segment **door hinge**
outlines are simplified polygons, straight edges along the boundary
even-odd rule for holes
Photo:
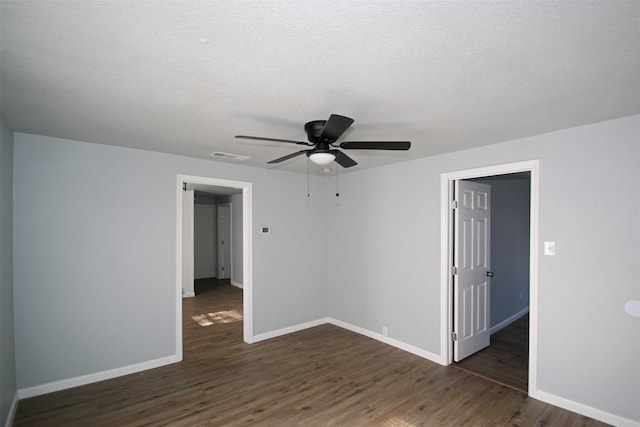
[[[454,210],[458,208],[458,201],[456,200],[452,200],[451,205],[451,209]]]
[[[456,266],[453,266],[452,269],[452,275],[456,275],[458,274],[458,270]]]
[[[451,337],[452,341],[455,342],[457,341],[457,334],[456,332],[452,332]]]

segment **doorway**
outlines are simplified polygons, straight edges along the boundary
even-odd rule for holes
[[[518,174],[521,178],[523,173],[530,179],[529,186],[529,191],[528,257],[529,261],[528,276],[528,295],[529,305],[528,328],[529,332],[528,343],[528,385],[527,390],[529,395],[534,394],[537,388],[536,380],[537,372],[537,311],[538,307],[537,290],[538,243],[537,239],[538,221],[538,194],[539,188],[538,161],[530,161],[441,174],[441,307],[441,328],[442,364],[449,365],[453,362],[455,331],[453,317],[454,313],[453,268],[454,223],[452,205],[455,185],[457,181],[472,180],[503,179],[509,174]],[[514,313],[512,319],[507,319],[502,323],[507,324],[524,313]]]
[[[196,186],[194,201],[193,218],[193,261],[194,279],[226,279],[238,287],[242,289],[242,238],[243,234],[241,225],[237,228],[235,223],[242,223],[242,190],[237,188],[222,188],[218,186],[206,186],[189,184],[186,191]],[[188,267],[184,263],[187,259],[188,248],[184,248],[183,258],[183,268]],[[192,242],[183,234],[185,246]],[[185,215],[189,213],[189,209],[184,209]],[[184,280],[188,283],[189,279],[185,276]],[[183,288],[188,288],[183,281]],[[234,227],[236,232],[231,233]],[[236,256],[231,256],[234,251]]]
[[[514,173],[457,181],[458,187],[477,186],[487,186],[485,190],[489,204],[487,212],[491,220],[487,227],[489,231],[487,264],[486,270],[491,272],[491,277],[482,277],[478,280],[464,282],[470,284],[484,282],[488,285],[488,303],[484,313],[488,315],[486,321],[486,342],[476,348],[472,348],[465,357],[456,357],[456,349],[459,356],[462,342],[460,336],[454,346],[455,367],[525,393],[527,392],[528,370],[528,324],[529,296],[530,172]],[[454,301],[461,281],[466,275],[466,271],[462,269],[453,279],[459,283],[454,290]],[[458,205],[457,213],[459,217],[468,217],[467,208]],[[456,229],[454,226],[454,252],[461,252],[458,242],[461,236],[455,237]],[[459,314],[454,306],[454,327],[456,318]],[[462,195],[456,193],[456,199],[460,199]]]
[[[194,188],[201,186],[209,188],[214,187],[220,192],[241,190],[242,210],[242,253],[237,255],[242,257],[242,267],[241,271],[243,294],[242,303],[244,320],[243,325],[243,340],[247,343],[253,343],[253,292],[252,280],[253,276],[252,247],[252,183],[247,182],[178,174],[176,188],[176,212],[177,216],[176,241],[176,353],[182,361],[183,350],[182,333],[182,305],[183,255],[182,245],[183,237],[183,195],[185,184]]]

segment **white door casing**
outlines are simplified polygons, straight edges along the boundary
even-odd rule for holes
[[[456,180],[493,176],[521,172],[530,172],[530,227],[529,252],[530,256],[529,297],[530,302],[529,321],[529,362],[528,392],[529,396],[555,404],[544,397],[538,389],[537,384],[538,324],[538,305],[539,223],[540,160],[528,160],[526,161],[488,166],[442,173],[441,178],[440,206],[441,210],[441,266],[440,270],[441,294],[440,332],[441,352],[440,363],[445,366],[450,365],[453,361],[453,343],[451,336],[453,330],[453,282],[451,274],[451,268],[453,264],[453,214],[451,208],[451,202],[454,190],[454,184]]]
[[[454,264],[453,268],[454,298],[454,360],[458,361],[490,345],[490,262],[490,211],[491,189],[489,185],[456,179],[455,186],[454,234]]]
[[[182,256],[182,297],[191,297],[195,296],[194,287],[194,264],[193,260],[194,256],[194,190],[187,190],[182,193]]]

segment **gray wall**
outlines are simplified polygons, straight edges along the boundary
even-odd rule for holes
[[[525,178],[511,178],[516,174],[512,174],[497,178],[483,178],[474,180],[491,186],[491,268],[495,275],[491,280],[491,293],[490,322],[493,327],[521,312],[529,307],[529,250],[530,240],[529,236],[530,198],[530,180]]]
[[[639,186],[640,182],[640,115],[611,121],[564,130],[477,149],[458,152],[342,175],[340,199],[331,204],[329,214],[329,316],[380,333],[383,326],[388,326],[389,337],[440,355],[440,173],[534,159],[540,159],[540,241],[557,241],[557,255],[553,257],[540,256],[539,275],[539,323],[538,386],[541,391],[630,419],[640,419],[640,390],[637,385],[640,374],[640,320],[626,315],[623,304],[640,293],[639,271],[640,243],[637,221],[640,216]],[[427,139],[414,144],[429,144]]]
[[[24,388],[98,372],[173,355],[175,350],[176,238],[176,177],[178,173],[253,182],[253,225],[272,224],[273,234],[254,239],[253,255],[254,333],[259,334],[327,316],[326,274],[308,275],[319,265],[326,265],[326,246],[321,243],[325,235],[323,198],[306,198],[306,177],[297,174],[163,154],[17,133],[15,137],[14,192],[14,236],[15,330],[18,386]],[[319,186],[323,178],[312,177],[312,185]],[[308,228],[309,221],[318,225]]]
[[[243,286],[243,208],[242,193],[230,195],[219,195],[197,192],[195,198],[195,204],[214,205],[228,203],[231,205],[231,217],[232,261],[231,281],[235,284]],[[217,263],[217,257],[215,262]]]
[[[235,194],[230,196],[231,206],[231,213],[232,217],[231,222],[232,228],[231,232],[232,240],[232,263],[231,280],[234,284],[243,285],[243,207],[242,194]]]
[[[193,254],[194,268],[194,279],[211,278],[216,277],[218,268],[217,263],[218,258],[217,249],[217,207],[213,204],[194,204],[193,224],[194,244]]]
[[[640,322],[624,313],[623,304],[640,293],[637,260],[640,256],[637,220],[640,215],[640,143],[640,115],[475,149],[346,174],[341,177],[340,198],[333,197],[333,179],[312,177],[311,199],[306,197],[306,181],[302,175],[16,133],[14,173],[14,261],[16,348],[19,387],[26,387],[141,362],[173,354],[175,281],[176,173],[253,181],[255,334],[329,316],[377,332],[387,325],[390,337],[433,353],[440,354],[440,173],[532,159],[540,159],[540,241],[556,240],[558,255],[540,258],[538,386],[541,391],[626,418],[640,419],[638,380],[640,376]],[[271,225],[272,235],[257,234],[259,225]]]
[[[5,124],[4,117],[0,114],[0,425],[5,425],[11,409],[17,390],[16,379],[14,341],[13,270],[13,145],[13,134]]]
[[[197,191],[195,192],[194,193],[194,205],[216,205],[218,202],[219,196],[217,196],[213,194],[208,194]]]

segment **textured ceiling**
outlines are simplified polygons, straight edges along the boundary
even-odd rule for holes
[[[16,131],[165,152],[206,159],[213,150],[251,156],[247,161],[218,160],[265,167],[267,161],[300,149],[295,145],[234,140],[236,133],[305,141],[304,123],[336,113],[356,119],[345,140],[412,140],[411,152],[348,151],[359,164],[353,170],[474,147],[556,130],[640,113],[640,1],[437,2],[283,1],[0,1],[1,26],[1,104],[8,126]],[[306,158],[300,157],[278,165],[277,169],[307,172]],[[322,174],[322,168],[314,165],[312,171]]]

